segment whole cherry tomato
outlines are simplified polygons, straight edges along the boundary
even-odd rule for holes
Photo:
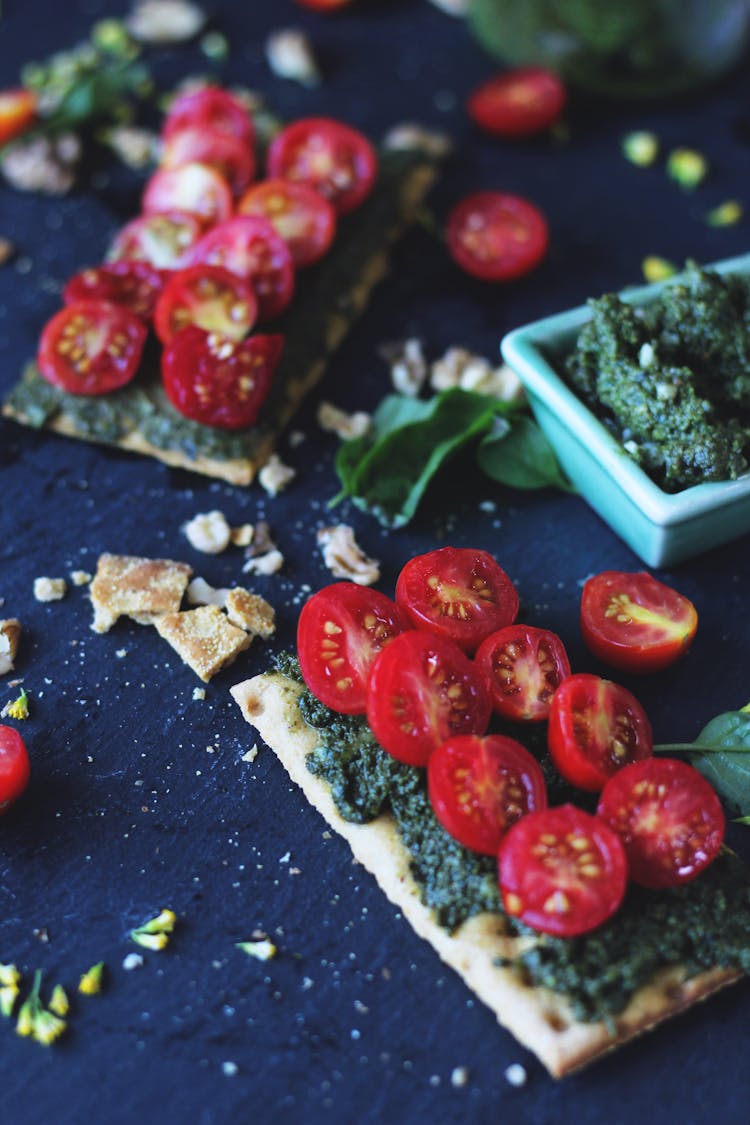
[[[14,728],[0,724],[0,815],[22,795],[28,784],[30,776],[30,766],[28,753],[23,739]]]

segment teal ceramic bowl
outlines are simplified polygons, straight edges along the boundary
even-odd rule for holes
[[[522,380],[531,407],[567,475],[589,504],[646,564],[656,567],[680,562],[750,531],[750,472],[736,481],[704,483],[673,494],[666,493],[654,483],[557,373],[555,366],[573,347],[579,330],[590,316],[586,305],[514,329],[501,341],[502,356]],[[623,291],[622,298],[630,303],[645,304],[657,298],[669,281]],[[708,266],[719,273],[750,275],[750,253]]]

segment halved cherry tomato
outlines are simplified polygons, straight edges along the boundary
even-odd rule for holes
[[[325,12],[338,10],[349,5],[353,0],[296,0],[296,2],[302,6],[316,11]]]
[[[195,128],[227,133],[251,145],[254,140],[254,125],[247,108],[239,98],[222,88],[211,86],[204,86],[181,94],[171,104],[162,129],[162,136],[168,140],[176,133]]]
[[[4,813],[8,807],[20,797],[27,787],[30,776],[30,766],[28,753],[23,739],[15,729],[9,726],[0,726],[0,814]]]
[[[680,760],[665,758],[653,758],[627,766],[608,781],[602,792],[597,813],[622,839],[633,881],[653,889],[677,886],[693,880],[719,853],[724,838],[725,820],[722,808],[715,791],[696,769]]]
[[[0,91],[0,145],[3,145],[27,131],[35,120],[37,108],[37,98],[34,93],[21,87],[16,89],[11,89]]]
[[[455,262],[468,273],[482,280],[503,281],[520,277],[535,268],[545,255],[549,239],[547,223],[541,212],[530,202],[520,197],[504,193],[485,191],[468,196],[453,209],[448,218],[446,229],[447,247]]]
[[[323,117],[300,119],[285,127],[274,139],[269,148],[267,162],[268,176],[307,184],[329,200],[339,215],[350,212],[360,205],[371,191],[377,172],[377,155],[369,140],[360,132],[336,120]]]
[[[67,282],[63,291],[63,299],[66,305],[85,300],[102,300],[122,306],[143,320],[150,320],[164,283],[161,274],[145,261],[134,261],[122,260],[87,268],[76,274]]]
[[[205,164],[194,162],[171,169],[162,169],[156,172],[147,183],[143,197],[142,206],[144,214],[170,212],[176,210],[197,215],[204,224],[212,225],[230,218],[233,211],[233,200],[230,188],[223,176],[215,169]]]
[[[241,215],[216,226],[203,237],[194,248],[191,255],[192,264],[207,264],[221,266],[250,282],[256,294],[260,319],[269,319],[281,313],[290,302],[294,291],[294,267],[289,249],[267,220],[257,216]]]
[[[488,682],[495,711],[506,718],[519,721],[542,721],[547,719],[553,694],[571,670],[566,651],[560,638],[551,631],[521,624],[507,626],[493,633],[482,642],[475,656],[475,662]]]
[[[331,584],[313,594],[305,604],[300,615],[297,632],[297,647],[303,678],[314,695],[333,710],[348,714],[365,713],[367,683],[372,664],[380,652],[400,633],[409,627],[408,620],[396,603],[378,591],[349,582]]]
[[[253,151],[247,142],[230,133],[212,130],[205,127],[196,126],[173,132],[164,144],[161,160],[162,168],[177,169],[187,164],[198,163],[214,168],[225,178],[235,195],[245,190],[256,174],[256,163]]]
[[[685,597],[645,572],[627,573],[615,571],[605,571],[587,580],[583,589],[580,613],[580,622],[584,641],[593,654],[606,663],[632,673],[653,672],[668,667],[688,651],[696,632],[698,617],[694,605]]]
[[[180,331],[165,348],[162,358],[162,379],[167,396],[174,407],[185,416],[202,424],[230,430],[246,428],[254,424],[271,387],[274,374],[283,349],[283,337],[279,335],[254,335],[240,342],[234,342],[194,326],[188,326]]]
[[[237,213],[261,216],[271,223],[277,233],[288,245],[295,265],[299,267],[311,264],[325,254],[334,238],[336,227],[336,213],[330,203],[317,191],[305,184],[279,179],[273,179],[251,186],[238,202]]]
[[[192,250],[202,235],[204,228],[198,217],[187,212],[174,211],[170,212],[140,216],[126,224],[115,237],[111,245],[108,256],[110,260],[128,259],[147,262],[155,268],[161,270],[171,270],[181,268],[189,263]]]
[[[512,824],[526,814],[545,808],[547,804],[546,788],[540,764],[518,741],[501,735],[458,735],[441,744],[431,755],[428,762],[428,791],[435,815],[448,832],[465,847],[484,854],[496,855],[503,837]]]
[[[156,306],[154,324],[157,335],[163,344],[167,344],[180,330],[191,324],[231,340],[241,340],[248,334],[257,317],[257,300],[249,282],[220,267],[204,265],[197,265],[174,273],[165,286]]]
[[[610,777],[630,763],[651,757],[653,750],[651,725],[641,704],[626,688],[592,674],[578,673],[565,678],[553,695],[549,713],[548,746],[553,762],[561,775],[575,786],[593,792],[601,790]]]
[[[568,804],[532,813],[520,819],[508,832],[501,843],[499,857],[499,883],[506,912],[538,931],[563,937],[573,937],[596,929],[615,913],[623,899],[627,881],[627,862],[621,839],[604,821]]]
[[[397,759],[412,765],[425,765],[433,751],[443,742],[456,734],[484,734],[491,714],[491,702],[482,678],[472,663],[455,643],[445,637],[411,629],[393,639],[377,657],[371,669],[367,690],[366,711],[369,724],[378,742]]]
[[[148,329],[141,319],[123,307],[105,301],[87,300],[68,305],[58,312],[45,326],[41,335],[37,361],[39,372],[48,382],[72,394],[99,395],[115,390],[130,382],[137,371]]]
[[[566,90],[560,78],[549,70],[530,66],[516,68],[494,76],[481,84],[470,96],[467,102],[467,111],[474,122],[483,130],[494,135],[513,137],[529,135],[548,128],[558,120],[566,100]]]
[[[509,577],[488,552],[478,549],[446,547],[411,558],[401,570],[396,583],[396,600],[406,611],[415,627],[448,637],[468,653],[473,653],[485,637],[515,620],[519,607],[518,595]]]

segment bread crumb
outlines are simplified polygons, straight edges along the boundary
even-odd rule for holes
[[[50,602],[62,599],[65,595],[67,591],[67,585],[64,578],[37,577],[34,581],[33,592],[36,600],[43,603]]]

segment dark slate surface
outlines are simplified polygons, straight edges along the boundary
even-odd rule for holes
[[[24,727],[34,764],[31,789],[0,825],[0,957],[74,988],[79,973],[102,958],[109,969],[105,996],[76,1001],[67,1039],[51,1051],[20,1039],[1,1024],[2,1121],[225,1122],[265,1118],[272,1121],[610,1122],[745,1121],[750,1079],[742,1061],[749,997],[743,984],[571,1080],[555,1083],[412,933],[288,781],[268,750],[243,763],[252,737],[227,693],[230,684],[267,666],[269,647],[259,644],[209,686],[205,703],[191,699],[197,681],[153,632],[123,622],[106,637],[92,634],[86,591],[72,588],[64,602],[42,606],[32,596],[33,577],[93,568],[101,550],[181,557],[217,586],[240,580],[241,552],[208,558],[191,551],[179,529],[192,514],[218,506],[233,523],[268,518],[287,559],[283,574],[256,583],[279,609],[278,647],[289,642],[303,594],[329,580],[313,543],[337,484],[331,467],[336,442],[317,433],[311,401],[294,424],[308,439],[280,452],[300,473],[293,488],[272,501],[257,487],[236,489],[122,454],[0,424],[0,596],[26,627],[18,671],[33,696],[33,717]],[[466,191],[488,186],[526,193],[549,214],[553,245],[536,274],[507,288],[484,287],[462,277],[427,233],[414,233],[399,249],[395,272],[332,365],[319,393],[346,408],[371,408],[386,390],[386,372],[375,351],[383,340],[419,334],[431,356],[458,342],[493,356],[506,329],[576,303],[592,293],[638,281],[644,254],[709,261],[748,249],[747,226],[712,230],[702,221],[707,208],[729,197],[745,198],[750,175],[748,68],[702,96],[662,105],[614,105],[574,96],[568,115],[570,141],[492,142],[475,134],[460,109],[466,91],[492,68],[462,27],[424,0],[359,4],[331,19],[317,17],[285,1],[239,5],[225,0],[210,6],[234,46],[223,76],[264,90],[283,114],[339,113],[374,134],[407,116],[454,132],[459,151],[432,200],[438,217]],[[412,528],[392,535],[345,504],[334,515],[352,523],[364,548],[381,560],[386,591],[408,555],[445,542],[489,548],[518,583],[527,621],[548,625],[564,636],[576,668],[597,670],[581,645],[576,618],[581,579],[602,568],[636,569],[640,563],[577,497],[507,492],[478,477],[467,459],[435,486]],[[0,185],[0,232],[18,242],[20,258],[0,271],[0,391],[10,387],[70,271],[97,257],[112,231],[137,205],[138,177],[122,177],[104,161],[88,184],[63,201],[20,195]],[[702,623],[693,651],[678,668],[636,686],[661,741],[692,738],[711,715],[747,703],[749,538],[661,574],[696,602]],[[122,12],[116,3],[8,1],[0,25],[0,87],[15,82],[19,63],[71,44],[98,14]],[[684,194],[657,168],[639,171],[620,158],[620,136],[634,127],[653,128],[668,146],[693,144],[710,158],[712,177],[694,194]],[[309,29],[324,61],[327,80],[313,93],[269,75],[261,48],[267,31],[292,21]],[[124,972],[128,929],[168,905],[182,918],[169,952],[145,955],[141,970]],[[155,51],[152,62],[162,84],[207,66],[197,50]],[[275,937],[281,956],[266,965],[250,960],[233,947],[258,927]],[[526,1088],[512,1089],[503,1071],[518,1060],[529,1070]],[[468,1067],[468,1086],[451,1088],[451,1070]]]

